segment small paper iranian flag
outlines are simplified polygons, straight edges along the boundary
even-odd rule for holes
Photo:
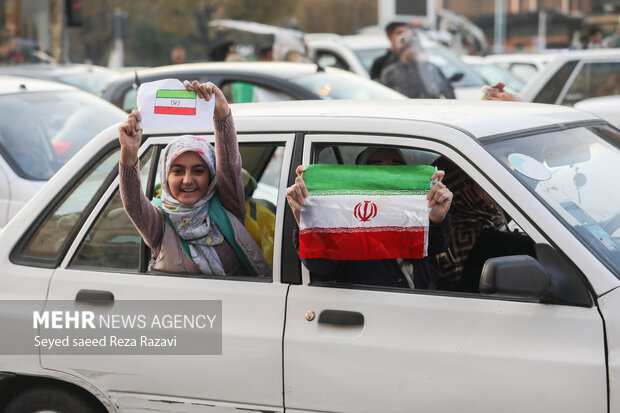
[[[324,258],[338,260],[363,260],[405,258],[416,259],[427,256],[429,220],[426,196],[430,189],[430,177],[435,171],[434,167],[425,165],[409,166],[337,165],[317,165],[309,165],[303,175],[309,195],[301,209],[299,240],[300,244],[299,257],[304,258]]]
[[[154,110],[154,114],[188,115],[196,115],[196,91],[178,90],[157,90]]]

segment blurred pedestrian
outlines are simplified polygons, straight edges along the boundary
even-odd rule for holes
[[[176,45],[171,51],[170,58],[172,64],[180,64],[185,63],[186,57],[186,50],[184,46],[180,45]]]
[[[419,42],[412,32],[407,31],[400,34],[395,41],[395,45],[398,56],[398,60],[384,68],[381,74],[380,81],[387,86],[411,98],[446,98],[451,99],[455,98],[454,90],[449,81],[438,67],[430,62],[421,52]]]
[[[620,17],[618,23],[615,33],[609,36],[603,37],[603,33],[599,26],[592,26],[588,32],[588,38],[587,49],[611,48],[620,46],[619,44],[620,36]]]
[[[273,46],[270,44],[266,45],[264,45],[260,46],[258,50],[257,57],[258,61],[273,61]]]
[[[370,71],[371,79],[375,80],[379,79],[384,68],[390,64],[396,62],[399,57],[396,51],[395,42],[399,35],[409,30],[408,24],[401,22],[392,22],[385,26],[385,31],[390,43],[390,47],[385,54],[379,57],[374,60]]]
[[[210,59],[214,62],[227,61],[243,61],[243,58],[236,54],[236,45],[234,41],[227,41],[215,47],[209,54]]]

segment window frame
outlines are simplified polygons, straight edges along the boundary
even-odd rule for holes
[[[101,186],[92,198],[97,201],[89,203],[76,224],[74,229],[69,233],[63,246],[55,258],[47,258],[33,257],[24,255],[25,248],[41,225],[65,197],[74,189],[76,184],[88,173],[107,155],[116,150],[120,151],[120,145],[118,141],[114,141],[107,144],[102,148],[85,164],[73,176],[52,199],[33,221],[14,246],[9,255],[9,259],[13,264],[44,268],[57,268],[60,264],[64,262],[71,251],[76,239],[80,238],[81,229],[88,224],[88,219],[92,212],[98,209],[99,205],[106,194],[110,186],[112,186],[118,177],[118,170],[114,171],[103,181]]]
[[[290,133],[268,133],[264,134],[238,133],[238,141],[240,145],[247,143],[255,145],[261,144],[285,147],[284,148],[276,208],[276,218],[274,238],[273,274],[271,280],[259,280],[255,277],[226,277],[208,276],[204,279],[217,279],[230,280],[235,278],[239,281],[255,281],[280,283],[282,270],[282,264],[283,226],[286,203],[285,196],[289,173],[289,165],[291,165],[295,135]],[[119,178],[117,173],[114,178],[108,185],[92,208],[82,216],[78,231],[73,237],[60,263],[60,268],[72,270],[70,264],[78,252],[83,241],[92,228],[97,219],[101,215],[119,187]],[[147,184],[147,192],[150,192],[159,163],[161,149],[178,135],[162,134],[145,136],[138,152],[139,159],[153,147],[155,148],[151,162]],[[181,278],[196,278],[189,275],[184,275],[149,272],[150,271],[141,272],[143,261],[148,262],[149,256],[145,255],[147,248],[142,239],[140,251],[141,256],[140,268],[136,271],[118,270],[107,268],[80,266],[77,270],[117,273],[132,276],[154,275],[159,276],[175,276]],[[214,134],[198,134],[195,135],[205,139],[210,143],[214,143]]]
[[[512,219],[535,243],[549,243],[557,248],[555,244],[548,239],[540,227],[505,193],[503,189],[497,186],[477,164],[457,149],[441,141],[435,140],[429,137],[409,135],[405,136],[366,134],[334,133],[322,133],[320,134],[306,134],[303,148],[302,165],[310,165],[315,158],[315,149],[318,144],[373,146],[382,145],[403,148],[417,149],[434,152],[446,157],[453,162],[474,180]],[[471,294],[437,290],[413,290],[359,285],[353,284],[329,285],[329,287],[340,288],[359,289],[405,293],[440,295],[454,295],[471,296]],[[325,283],[311,283],[310,272],[305,266],[301,265],[302,279],[302,284],[306,286],[326,286]],[[491,155],[485,151],[485,157],[487,156],[494,162]],[[474,297],[494,298],[475,294]]]

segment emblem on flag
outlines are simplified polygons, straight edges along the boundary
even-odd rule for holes
[[[364,201],[363,207],[361,202],[357,204],[354,209],[354,216],[359,220],[363,222],[369,221],[377,215],[377,205],[370,201]]]
[[[301,208],[299,239],[300,243],[299,258],[324,258],[338,260],[364,260],[406,258],[416,259],[427,256],[429,220],[426,196],[430,190],[430,178],[435,171],[435,167],[424,165],[410,166],[342,165],[309,165],[303,175],[309,194]]]
[[[185,115],[196,115],[196,91],[180,90],[169,90],[161,89],[157,91],[154,109],[154,114]]]

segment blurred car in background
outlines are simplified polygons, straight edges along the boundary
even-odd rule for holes
[[[120,74],[115,71],[101,66],[82,64],[27,64],[25,65],[12,65],[0,67],[0,75],[15,75],[27,77],[55,81],[73,86],[93,94],[99,94],[104,88],[106,84]]]
[[[17,212],[43,185],[61,167],[92,138],[103,129],[126,118],[126,113],[99,98],[73,87],[54,82],[13,76],[0,76],[0,168],[0,226],[4,226]]]
[[[552,53],[547,54],[525,53],[511,53],[509,54],[505,54],[489,55],[485,56],[486,60],[500,67],[508,70],[525,82],[529,81],[535,77],[541,72],[548,63],[553,61],[557,55]]]
[[[571,106],[582,100],[594,97],[616,95],[620,94],[620,49],[599,49],[595,50],[572,51],[559,55],[534,79],[526,85],[520,94],[525,101],[541,103],[561,104]]]
[[[574,107],[583,110],[593,113],[601,117],[617,127],[620,128],[620,95],[615,95],[613,96],[605,96],[585,99],[575,103]]]
[[[102,94],[103,98],[128,112],[136,108],[136,100],[138,84],[169,78],[177,78],[181,80],[197,80],[201,82],[211,81],[221,89],[230,103],[240,103],[295,100],[338,99],[407,99],[404,95],[384,86],[379,83],[343,70],[332,68],[325,68],[309,63],[269,62],[216,62],[214,63],[199,63],[165,66],[123,74],[108,84]]]
[[[525,82],[508,70],[495,65],[486,60],[485,57],[464,55],[465,56],[461,56],[461,60],[477,72],[489,85],[493,85],[501,81],[513,92],[519,93],[524,86]]]
[[[368,77],[374,60],[384,54],[391,45],[385,35],[372,35],[368,34],[341,36],[333,34],[307,34],[304,38],[310,48],[315,62],[324,67],[336,67],[354,72],[362,76]],[[440,68],[446,77],[455,79],[452,83],[457,99],[477,100],[481,98],[480,88],[486,84],[485,80],[465,64],[451,51],[437,42],[427,39],[423,34],[418,33],[423,52],[431,62]],[[463,76],[458,76],[459,72]]]

